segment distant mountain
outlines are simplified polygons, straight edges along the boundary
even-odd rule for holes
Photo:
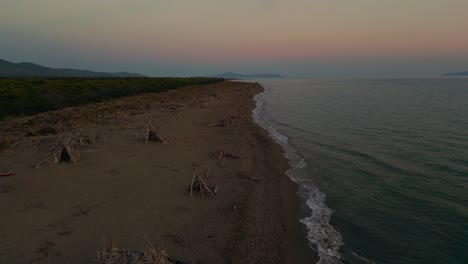
[[[468,76],[468,71],[463,71],[465,72],[453,72],[442,75],[443,76]]]
[[[14,63],[3,60],[0,59],[0,77],[109,77],[146,77],[143,75],[132,73],[124,72],[114,73],[96,72],[84,70],[52,68],[46,67],[32,63],[24,62],[18,63]]]
[[[285,77],[277,74],[242,74],[230,72],[224,72],[226,73],[218,74],[211,77],[220,78],[239,79],[262,78],[283,78]]]

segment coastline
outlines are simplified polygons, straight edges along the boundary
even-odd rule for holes
[[[251,95],[250,120],[253,126],[250,130],[258,142],[256,149],[260,151],[256,155],[261,161],[255,163],[261,167],[252,168],[252,172],[263,177],[265,185],[248,185],[252,201],[248,203],[249,209],[244,217],[252,219],[256,216],[254,227],[239,239],[240,245],[244,244],[244,252],[248,251],[248,246],[265,244],[265,236],[258,236],[259,228],[267,238],[269,234],[276,234],[268,239],[278,242],[265,246],[271,248],[260,256],[256,255],[254,259],[246,257],[232,263],[315,263],[320,259],[308,245],[306,226],[300,223],[299,219],[305,218],[307,205],[298,195],[299,185],[291,180],[286,174],[291,167],[288,160],[284,155],[284,151],[280,145],[276,143],[267,130],[254,120],[252,113],[257,106],[257,102],[253,98],[266,90],[257,83],[251,83],[260,89]],[[264,225],[269,222],[272,216],[281,219],[273,225]],[[272,258],[271,252],[281,252],[276,258]],[[264,211],[259,215],[255,213],[259,211]],[[278,232],[279,227],[282,231]]]
[[[144,247],[143,233],[173,256],[188,262],[194,260],[203,263],[309,263],[319,260],[308,246],[305,226],[298,222],[302,218],[301,201],[297,194],[298,186],[284,174],[290,168],[281,148],[252,118],[252,110],[256,107],[253,97],[264,89],[258,84],[226,81],[222,83],[187,87],[159,94],[146,94],[24,117],[1,122],[0,136],[7,137],[14,142],[20,142],[13,151],[5,151],[0,154],[2,166],[8,166],[15,171],[15,176],[0,180],[0,209],[5,214],[0,220],[0,263],[81,263],[93,261],[102,236],[115,240],[121,248]],[[85,153],[78,164],[62,164],[35,169],[30,165],[46,156],[54,137],[42,137],[35,132],[50,126],[57,134],[81,128],[99,135],[95,149]],[[197,163],[203,173],[210,168],[211,174],[207,181],[218,186],[217,199],[190,197],[186,190],[192,174],[191,163]],[[150,114],[156,127],[169,144],[154,143],[146,145],[139,143]],[[209,156],[219,148],[243,156],[241,160],[225,159],[225,167],[220,167],[217,161]],[[209,124],[230,117],[235,116],[236,126],[207,128]],[[24,141],[24,134],[34,135]]]

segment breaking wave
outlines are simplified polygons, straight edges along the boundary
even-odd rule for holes
[[[291,168],[286,173],[292,181],[296,182],[300,187],[298,195],[303,198],[310,209],[311,215],[300,220],[300,222],[306,226],[308,231],[308,238],[311,248],[317,251],[319,258],[318,264],[336,264],[343,263],[340,249],[344,244],[340,233],[330,224],[330,219],[333,211],[325,205],[326,196],[317,187],[312,180],[312,177],[307,169],[307,165],[303,158],[299,155],[295,149],[288,141],[288,137],[282,134],[274,128],[272,120],[270,121],[264,107],[265,102],[262,98],[271,91],[265,86],[265,92],[255,95],[256,106],[252,114],[254,121],[267,130],[269,134],[284,150],[284,155],[288,160]]]

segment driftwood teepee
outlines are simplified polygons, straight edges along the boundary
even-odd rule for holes
[[[91,144],[88,144],[89,140],[84,138],[82,133],[70,133],[59,137],[54,144],[52,149],[51,154],[48,158],[36,164],[36,168],[40,167],[44,165],[53,165],[63,161],[67,162],[76,163],[80,160],[79,149],[86,146],[91,146]]]
[[[144,144],[146,144],[151,141],[154,142],[168,143],[159,135],[159,134],[153,126],[152,123],[152,114],[148,119],[146,129]]]
[[[192,180],[189,188],[190,194],[190,196],[193,196],[194,191],[199,193],[200,197],[204,198],[205,195],[210,195],[215,198],[216,198],[217,192],[217,186],[212,187],[204,180],[202,176],[198,175],[198,165],[193,163],[192,167],[193,171]],[[210,174],[210,170],[208,168],[206,175],[207,179],[208,178]]]

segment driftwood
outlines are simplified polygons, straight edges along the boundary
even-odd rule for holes
[[[53,147],[51,151],[51,155],[46,159],[36,164],[36,169],[44,165],[53,165],[63,161],[74,163],[77,163],[80,159],[79,150],[82,148],[92,146],[93,139],[88,138],[84,137],[83,133],[80,132],[76,133],[72,133],[63,135],[58,138]]]
[[[146,144],[150,141],[155,142],[167,143],[158,133],[152,124],[152,114],[147,121],[146,132],[145,137],[144,144]]]
[[[104,237],[102,243],[102,247],[97,253],[97,259],[100,264],[187,264],[187,263],[176,260],[171,256],[166,253],[165,251],[153,246],[147,238],[148,246],[146,249],[119,249],[113,241],[108,244],[107,245]]]
[[[208,127],[228,127],[235,126],[236,124],[236,117],[232,116],[215,123],[209,124]]]
[[[199,193],[201,198],[204,198],[205,194],[206,193],[210,195],[215,198],[216,198],[217,190],[217,186],[213,187],[208,184],[203,178],[202,176],[198,175],[198,167],[197,163],[192,165],[193,173],[191,183],[189,187],[190,196],[193,196],[193,192],[195,191]],[[210,169],[208,169],[206,174],[206,178],[208,178],[210,173]]]
[[[218,150],[213,153],[212,153],[210,157],[217,159],[221,167],[224,167],[224,159],[226,158],[241,159],[242,157],[242,156],[224,151],[225,150]]]

